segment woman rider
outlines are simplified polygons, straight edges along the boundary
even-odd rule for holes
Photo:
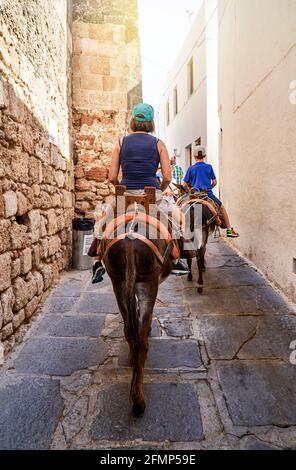
[[[180,210],[173,205],[169,207],[167,202],[162,197],[162,192],[166,190],[170,183],[172,178],[170,161],[167,149],[165,145],[162,141],[151,135],[155,131],[154,120],[154,111],[151,105],[140,103],[133,108],[131,124],[130,125],[132,133],[119,141],[114,147],[109,173],[109,181],[114,185],[122,185],[126,186],[128,192],[135,195],[143,194],[145,186],[155,187],[156,191],[156,202],[159,208],[165,212],[172,211],[173,218],[181,225],[182,216]],[[101,262],[97,261],[94,266],[93,271],[93,283],[100,282],[105,271]],[[181,275],[189,273],[184,264],[179,260],[174,263],[174,267],[172,274]],[[160,164],[163,177],[161,184],[156,175]],[[121,166],[123,178],[120,183],[118,179],[120,168]]]

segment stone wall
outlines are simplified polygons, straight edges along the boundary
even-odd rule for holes
[[[0,27],[0,300],[0,337],[7,351],[12,347],[18,335],[17,331],[20,325],[32,316],[44,294],[49,288],[60,271],[69,266],[71,257],[72,223],[74,198],[73,194],[74,184],[70,137],[71,131],[71,14],[71,3],[66,0],[17,0],[4,0],[1,4]]]
[[[120,136],[128,131],[129,111],[134,104],[142,99],[140,55],[140,48],[137,25],[137,0],[112,0],[108,1],[96,0],[73,0],[73,98],[75,142],[76,212],[80,215],[91,215],[96,206],[110,197],[111,189],[107,181],[109,165],[114,144]]]

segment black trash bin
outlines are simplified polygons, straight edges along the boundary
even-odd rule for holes
[[[74,218],[73,221],[73,248],[72,263],[74,269],[82,270],[86,270],[92,268],[92,260],[87,254],[90,246],[93,240],[94,234],[95,219],[91,218]]]

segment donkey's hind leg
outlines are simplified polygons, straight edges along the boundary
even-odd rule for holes
[[[192,260],[190,257],[188,260],[187,258],[187,263],[189,271],[189,273],[187,277],[188,282],[189,281],[192,281],[193,280],[192,269]]]
[[[125,297],[125,287],[123,283],[119,282],[113,281],[113,287],[116,298],[120,312],[122,316],[124,323],[124,332],[125,338],[129,346],[129,363],[132,368],[134,360],[133,357],[133,342],[129,331],[128,318],[128,314],[126,306]]]
[[[134,363],[135,379],[132,385],[131,395],[133,403],[133,413],[139,417],[143,415],[146,407],[144,396],[144,388],[143,384],[144,376],[144,367],[148,352],[149,346],[149,337],[151,326],[154,306],[156,299],[158,288],[158,280],[145,283],[138,283],[136,287],[136,292],[139,304],[139,333],[138,342],[139,340],[138,356],[134,358]]]
[[[205,260],[205,247],[202,246],[198,251],[197,259],[198,275],[198,281],[197,292],[200,294],[204,293],[203,292],[203,284],[204,286],[203,277],[203,273],[205,269],[204,258]]]

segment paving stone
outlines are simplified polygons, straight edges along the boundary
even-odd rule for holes
[[[0,386],[0,400],[1,404],[0,423],[0,448],[3,450],[48,450],[56,427],[63,410],[63,401],[60,394],[58,381],[45,378],[22,377],[13,380],[3,381]]]
[[[47,313],[52,314],[56,314],[70,312],[74,311],[76,308],[76,304],[78,303],[78,299],[75,297],[54,297],[52,296],[47,299],[44,309]]]
[[[124,328],[123,321],[121,317],[121,316],[117,319],[114,315],[110,315],[116,321],[112,322],[112,318],[108,318],[103,331],[102,332],[102,336],[108,337],[111,338],[120,338],[124,337]],[[161,335],[161,331],[157,320],[155,318],[152,322],[151,337],[160,337]]]
[[[255,317],[239,316],[233,316],[215,315],[213,316],[202,316],[200,322],[200,328],[205,342],[208,355],[212,359],[233,359],[242,344],[256,332],[257,319]]]
[[[273,363],[263,361],[255,363],[239,362],[219,366],[218,369],[219,380],[221,384],[231,418],[234,424],[238,426],[292,426],[296,425],[296,409],[295,405],[296,385],[296,367],[291,365],[279,363]]]
[[[161,304],[157,302],[154,308],[153,315],[157,318],[164,318],[168,316],[171,318],[174,317],[174,318],[187,317],[189,316],[189,311],[187,307],[185,306],[181,306],[177,305],[174,307],[165,307],[161,306]]]
[[[169,306],[173,307],[178,306],[182,306],[183,302],[182,291],[164,290],[160,290],[157,296],[157,300],[156,305],[159,306],[169,307]]]
[[[281,450],[281,449],[258,439],[253,436],[249,436],[243,439],[242,440],[240,446],[241,450],[261,450],[265,451],[272,450]]]
[[[248,266],[247,261],[243,258],[239,256],[231,255],[225,256],[227,255],[217,255],[207,254],[205,263],[206,267],[206,269],[214,269],[226,267],[233,267]]]
[[[84,294],[78,304],[77,309],[78,313],[93,313],[118,314],[119,310],[117,304],[116,299],[114,294],[102,294],[101,295],[99,291],[97,294]]]
[[[183,286],[181,277],[175,276],[169,276],[164,282],[160,284],[159,289],[160,293],[163,290],[176,290],[174,291],[182,290]]]
[[[74,316],[56,317],[53,322],[53,317],[46,318],[41,324],[36,334],[38,336],[71,337],[93,337],[98,338],[104,325],[104,317],[95,315],[84,315],[82,316]]]
[[[129,392],[129,385],[125,384],[115,385],[100,393],[97,404],[97,415],[94,419],[90,432],[91,437],[95,440],[132,440],[141,439],[149,441],[195,441],[203,440],[203,432],[198,399],[194,386],[186,384],[177,384],[171,383],[157,384],[145,384],[146,411],[142,418],[136,418],[132,416],[128,400]]]
[[[71,375],[73,372],[84,369],[89,367],[98,366],[104,362],[107,357],[107,347],[103,341],[99,340],[79,338],[45,338],[37,337],[29,340],[19,354],[15,362],[15,367],[18,372],[59,376],[64,376]]]
[[[224,256],[228,256],[232,255],[233,256],[237,256],[237,254],[234,249],[233,249],[223,241],[221,240],[216,240],[218,241],[213,241],[207,244],[207,254],[210,254]]]
[[[80,397],[73,407],[65,417],[62,422],[62,424],[65,436],[67,442],[71,441],[81,430],[84,426],[88,408],[88,397],[82,396],[84,397]]]
[[[280,358],[287,360],[291,354],[290,345],[296,338],[296,316],[291,316],[268,315],[259,318],[258,332],[254,338],[244,346],[240,352],[238,357],[242,359],[255,358]]]
[[[177,337],[189,337],[193,335],[193,331],[191,326],[191,322],[187,320],[177,319],[172,319],[168,320],[164,320],[164,327],[166,332],[168,336]]]
[[[113,294],[113,289],[111,280],[110,279],[107,275],[104,276],[104,280],[100,283],[94,284],[92,284],[91,279],[90,281],[92,275],[89,272],[89,279],[85,284],[85,291],[88,292],[94,292],[99,293],[97,292],[107,293],[112,292]]]
[[[188,368],[193,369],[197,369],[203,365],[200,356],[198,345],[196,341],[187,340],[179,341],[177,340],[155,339],[150,341],[148,354],[146,363],[145,364],[145,369],[151,369],[155,370],[160,369],[171,369],[175,368],[186,369]],[[119,365],[127,367],[129,366],[128,357],[128,347],[125,341],[122,346],[119,357]]]
[[[53,291],[53,296],[56,297],[79,297],[84,287],[83,283],[81,280],[73,278],[74,279],[68,279],[65,281],[59,284],[57,288]]]
[[[199,315],[210,314],[261,314],[265,312],[276,313],[287,313],[292,312],[296,309],[285,302],[283,298],[269,287],[245,287],[239,287],[223,289],[217,289],[205,288],[202,295],[197,294],[196,288],[186,289],[183,294],[185,303],[191,308],[193,312]]]
[[[248,266],[243,266],[239,267],[231,267],[216,269],[208,269],[204,275],[204,287],[215,288],[221,288],[241,286],[247,285],[251,286],[262,285],[266,285],[266,281],[264,280],[262,276],[253,269]]]

